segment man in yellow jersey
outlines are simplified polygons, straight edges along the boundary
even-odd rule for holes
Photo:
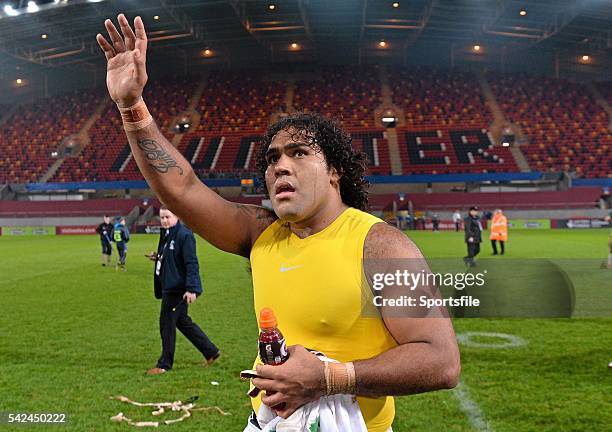
[[[356,395],[368,429],[377,432],[389,431],[394,417],[393,395],[405,395],[453,387],[457,384],[460,370],[459,352],[449,318],[424,319],[398,316],[371,316],[363,314],[362,279],[366,260],[422,259],[420,251],[403,233],[366,213],[367,199],[364,156],[353,151],[350,138],[336,124],[316,115],[301,114],[289,117],[269,127],[258,162],[274,210],[226,201],[199,181],[190,165],[159,131],[146,107],[141,95],[147,80],[146,63],[147,40],[143,21],[137,16],[133,29],[124,15],[118,15],[121,35],[110,19],[105,22],[110,42],[99,33],[97,40],[107,59],[107,85],[111,97],[118,107],[134,157],[143,175],[162,201],[194,231],[219,249],[250,258],[252,267],[255,308],[272,307],[289,347],[290,359],[281,366],[257,366],[260,377],[252,383],[267,392],[260,400],[286,419],[298,408],[327,394],[343,393]],[[303,346],[321,351],[341,362],[329,369]]]

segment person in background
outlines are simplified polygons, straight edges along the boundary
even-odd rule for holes
[[[408,230],[413,230],[415,229],[414,224],[414,220],[411,213],[409,211],[406,217],[406,226]]]
[[[480,244],[482,240],[481,235],[482,231],[482,227],[479,216],[479,208],[474,206],[470,208],[468,215],[464,221],[465,241],[467,245],[467,255],[463,259],[466,265],[470,267],[476,266],[475,258],[480,251]]]
[[[154,279],[154,287],[155,297],[162,300],[159,321],[162,344],[162,352],[156,366],[147,371],[147,375],[158,375],[166,372],[173,367],[177,327],[200,352],[204,358],[202,366],[208,366],[217,360],[220,355],[220,351],[201,329],[188,315],[188,305],[193,303],[199,295],[203,293],[200,277],[195,238],[191,230],[181,223],[178,217],[163,205],[160,209],[160,220],[162,227],[157,253],[146,255],[155,262]]]
[[[438,215],[436,214],[435,213],[432,217],[432,228],[433,232],[439,232],[439,226],[440,220]]]
[[[116,244],[119,256],[119,261],[116,266],[116,270],[120,268],[122,271],[126,271],[127,245],[130,239],[129,229],[126,226],[126,219],[118,215],[115,219],[115,223],[113,231],[113,240]]]
[[[611,228],[608,239],[608,250],[607,267],[608,269],[612,269],[612,211],[610,211],[608,217],[607,215],[606,220]]]
[[[600,208],[603,209],[608,209],[612,208],[612,199],[610,193],[609,187],[604,187],[602,191],[602,193],[600,197]]]
[[[482,215],[482,219],[484,220],[488,223],[492,218],[493,217],[493,213],[492,212],[488,210],[484,210]]]
[[[113,226],[110,222],[109,216],[105,215],[103,217],[103,221],[96,229],[96,233],[99,233],[102,249],[102,266],[110,266],[111,262],[112,249],[111,238],[111,234],[113,231]]]
[[[508,237],[508,226],[507,219],[503,213],[501,209],[496,209],[493,218],[491,222],[490,235],[491,244],[493,251],[493,255],[498,255],[498,252],[496,242],[499,241],[500,245],[501,253],[499,254],[504,255],[505,251],[505,243]]]
[[[462,218],[461,214],[459,210],[457,210],[453,213],[452,218],[453,222],[455,226],[455,231],[457,232],[460,230],[461,226],[461,222]]]
[[[415,229],[419,229],[419,225],[420,225],[420,229],[425,230],[426,230],[426,220],[424,215],[420,215],[416,220],[415,225]]]

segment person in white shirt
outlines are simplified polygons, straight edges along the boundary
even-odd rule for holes
[[[455,225],[455,231],[457,232],[460,230],[461,226],[462,215],[461,214],[459,210],[457,210],[453,213],[452,218]]]

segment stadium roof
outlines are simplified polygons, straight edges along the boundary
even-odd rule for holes
[[[105,62],[95,42],[95,33],[104,32],[103,20],[124,11],[130,19],[139,14],[143,17],[151,43],[151,60],[179,66],[196,64],[226,66],[304,62],[333,63],[373,63],[381,61],[404,64],[421,56],[463,59],[493,58],[498,61],[531,53],[553,53],[576,62],[610,64],[612,55],[612,3],[608,0],[400,0],[203,0],[35,0],[12,0],[0,12],[0,76],[10,79],[16,68],[52,69],[65,68],[102,69]],[[582,60],[582,55],[589,55],[588,60]]]

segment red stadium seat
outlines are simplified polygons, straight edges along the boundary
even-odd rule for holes
[[[403,126],[396,129],[401,163],[404,174],[510,172],[519,170],[509,149],[491,145],[487,130],[493,119],[474,74],[464,72],[417,68],[390,67],[388,71],[393,103],[404,110]],[[188,107],[201,78],[205,80],[203,94],[194,104],[201,115],[199,123],[182,136],[178,148],[192,163],[198,173],[205,176],[248,175],[253,172],[260,141],[273,115],[285,111],[288,82],[280,79],[268,79],[261,71],[212,71],[205,79],[194,76],[150,81],[143,96],[162,133],[171,140],[175,135],[169,128],[173,118]],[[68,157],[50,180],[54,182],[136,180],[143,179],[131,155],[117,110],[103,89],[89,92],[79,91],[18,107],[0,130],[0,183],[36,182],[54,162],[51,154],[66,136],[78,132],[99,105],[107,100],[108,106],[89,131],[91,141],[77,157]],[[487,78],[502,109],[511,121],[521,126],[531,143],[521,148],[533,170],[568,170],[584,177],[612,176],[611,138],[606,115],[583,85],[555,79],[519,74],[489,73]],[[383,103],[378,67],[327,67],[309,75],[300,75],[294,86],[293,108],[305,111],[316,111],[339,120],[352,136],[354,146],[369,155],[369,174],[386,175],[391,174],[391,157],[385,129],[375,123],[374,111]],[[609,101],[612,96],[611,85],[599,82],[596,87]]]
[[[487,74],[487,78],[500,105],[508,118],[523,128],[529,139],[529,145],[523,150],[532,168],[543,171],[574,171],[578,177],[608,177],[612,171],[612,161],[609,150],[612,143],[612,136],[608,128],[608,117],[604,110],[597,104],[586,86],[568,81],[539,76],[533,76],[522,73],[512,74],[501,74],[496,72]]]

